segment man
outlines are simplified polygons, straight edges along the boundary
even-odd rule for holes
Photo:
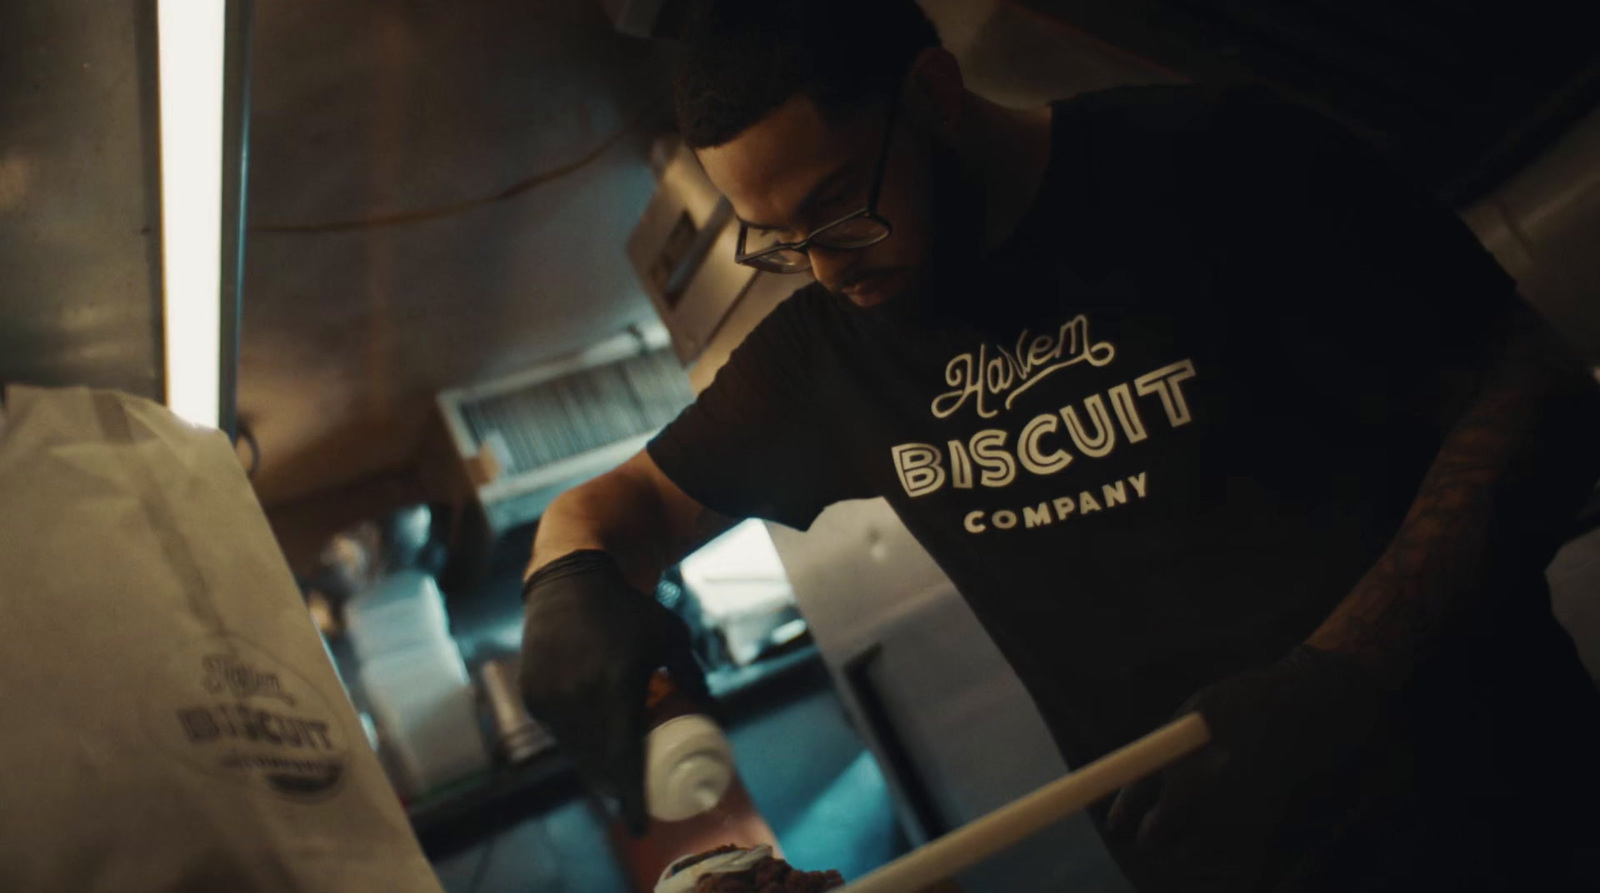
[[[639,824],[644,680],[661,665],[692,690],[699,680],[681,628],[646,596],[663,568],[740,517],[763,517],[803,529],[832,501],[883,495],[961,590],[1029,690],[1071,765],[1078,766],[1190,709],[1204,715],[1213,739],[1203,750],[1091,811],[1112,853],[1139,890],[1539,888],[1577,882],[1594,826],[1567,807],[1592,801],[1600,699],[1551,613],[1541,571],[1600,468],[1600,413],[1591,380],[1516,297],[1513,285],[1453,215],[1389,172],[1374,154],[1316,116],[1252,90],[1125,88],[1023,111],[1002,108],[965,91],[957,65],[910,0],[713,2],[691,27],[676,90],[683,135],[740,218],[742,262],[815,276],[757,327],[698,401],[628,464],[557,499],[539,528],[527,594],[523,684],[532,711],[549,723],[593,784],[616,792]]]

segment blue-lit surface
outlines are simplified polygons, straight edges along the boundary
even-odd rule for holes
[[[729,735],[741,773],[756,805],[774,831],[790,863],[805,869],[837,869],[851,879],[902,854],[908,847],[896,824],[885,783],[879,768],[845,720],[841,706],[830,689],[776,707],[730,731]]]
[[[839,869],[848,879],[856,879],[904,852],[906,844],[893,816],[884,779],[875,760],[864,751],[835,780],[813,800],[790,826],[776,831],[791,863],[804,867]]]
[[[853,878],[905,852],[907,845],[896,824],[883,777],[848,721],[833,689],[824,682],[763,703],[755,712],[746,712],[728,731],[741,774],[754,802],[794,864],[807,869],[835,868]],[[603,827],[584,803],[576,799],[534,815],[496,836],[439,859],[435,867],[448,893],[628,893],[627,881],[618,869]],[[531,546],[531,527],[509,533],[497,546],[489,576],[474,592],[450,594],[451,627],[473,664],[484,658],[515,653],[521,634],[520,571]],[[748,669],[712,673],[712,686],[722,691],[752,672]],[[778,657],[770,663],[784,663],[792,658]]]
[[[728,731],[743,778],[759,810],[772,826],[788,859],[799,867],[813,869],[837,868],[849,878],[855,878],[905,852],[906,844],[895,823],[882,775],[847,723],[832,690],[821,689],[776,705]],[[434,867],[448,893],[630,893],[599,822],[584,802],[574,799],[528,819],[493,838],[441,859]]]

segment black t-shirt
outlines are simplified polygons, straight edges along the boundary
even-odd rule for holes
[[[1192,88],[1128,88],[1087,95],[1054,105],[1052,161],[1030,212],[961,295],[911,295],[865,310],[814,285],[798,290],[756,328],[696,402],[648,446],[651,457],[677,485],[708,507],[734,517],[758,516],[804,529],[830,502],[883,495],[957,586],[1031,692],[1071,764],[1078,764],[1153,728],[1205,683],[1272,661],[1312,632],[1379,556],[1397,529],[1475,375],[1491,366],[1497,335],[1518,306],[1512,282],[1453,213],[1392,173],[1372,151],[1312,113],[1249,90],[1216,94]],[[1548,602],[1533,597],[1528,614],[1548,619]]]

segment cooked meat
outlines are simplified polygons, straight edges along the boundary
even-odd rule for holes
[[[838,871],[810,872],[796,870],[783,860],[769,857],[758,862],[749,869],[739,872],[707,874],[698,879],[693,893],[820,893],[844,886],[844,880]]]

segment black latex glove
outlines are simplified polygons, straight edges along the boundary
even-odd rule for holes
[[[656,670],[665,666],[679,691],[709,710],[711,700],[702,671],[691,652],[689,630],[674,613],[629,585],[612,556],[602,551],[587,550],[571,553],[544,566],[524,584],[525,620],[520,676],[523,697],[531,715],[548,727],[590,788],[617,798],[624,822],[635,835],[643,833],[647,823],[644,787],[644,747],[647,731],[646,699],[649,680]]]
[[[1149,886],[1157,890],[1250,891],[1261,883],[1268,846],[1298,784],[1350,761],[1375,728],[1385,708],[1385,696],[1353,662],[1341,655],[1302,645],[1272,665],[1219,681],[1198,691],[1177,711],[1180,716],[1197,710],[1205,719],[1212,738],[1207,745],[1157,774],[1123,789],[1107,815],[1107,831],[1119,846],[1132,849],[1135,862],[1146,869]]]

